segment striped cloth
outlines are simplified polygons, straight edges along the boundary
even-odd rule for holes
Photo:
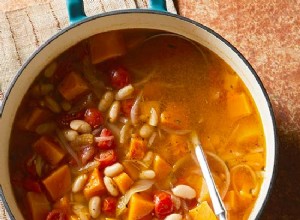
[[[52,0],[50,1],[45,1],[46,3],[34,5],[29,7],[12,11],[0,12],[0,105],[1,103],[1,98],[20,67],[28,58],[32,52],[51,36],[69,25],[65,1],[63,0]],[[105,12],[121,9],[148,8],[148,4],[147,0],[85,0],[85,11],[88,16]],[[9,219],[3,205],[0,200],[0,219],[3,220]],[[177,13],[172,0],[166,0],[168,12]]]

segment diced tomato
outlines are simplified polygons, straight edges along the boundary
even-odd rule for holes
[[[160,191],[154,195],[154,202],[155,206],[154,211],[155,209],[155,215],[159,218],[163,218],[172,213],[174,208],[173,202],[170,194],[166,192]]]
[[[23,186],[26,191],[36,192],[40,193],[42,191],[41,188],[41,187],[38,181],[28,178],[26,178],[23,182]]]
[[[84,115],[85,111],[78,111],[80,112],[65,113],[58,116],[57,121],[58,125],[61,127],[68,127],[70,123],[72,120],[83,119],[84,117]]]
[[[196,207],[198,203],[197,199],[190,199],[186,200],[187,207],[191,210],[192,209]]]
[[[99,157],[96,157],[94,158],[100,162],[99,169],[104,168],[113,164],[117,161],[117,156],[115,151],[113,150],[108,150],[100,152]]]
[[[97,128],[101,125],[103,124],[104,120],[101,112],[96,108],[88,108],[85,112],[84,116],[84,120],[91,125],[91,127],[95,129],[96,128]]]
[[[107,138],[111,140],[100,140],[97,145],[98,145],[99,148],[104,150],[109,149],[111,149],[115,147],[115,143],[113,134],[112,133],[109,129],[104,128],[101,132],[99,137],[101,138],[99,139],[104,138],[104,139]]]
[[[47,216],[46,220],[67,220],[69,219],[67,214],[65,210],[61,209],[55,209],[50,212],[49,213]]]
[[[116,89],[120,89],[124,87],[129,84],[130,81],[129,76],[129,72],[123,67],[118,67],[110,70],[110,78],[112,87]]]
[[[122,100],[121,103],[121,110],[124,115],[128,117],[130,116],[131,109],[134,103],[134,99],[125,99],[127,100]]]
[[[102,207],[102,211],[108,215],[113,215],[115,213],[117,204],[117,198],[113,197],[109,196],[111,197],[107,197],[103,200]]]

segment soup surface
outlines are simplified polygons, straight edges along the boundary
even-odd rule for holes
[[[261,121],[251,96],[238,76],[223,60],[207,49],[176,35],[150,30],[127,30],[99,34],[83,41],[66,51],[53,61],[42,71],[26,94],[18,110],[11,135],[10,150],[10,167],[11,181],[17,202],[25,218],[34,220],[75,219],[215,219],[208,191],[199,166],[196,161],[190,134],[196,131],[201,142],[217,187],[227,209],[229,219],[247,219],[259,193],[265,164],[265,141]]]

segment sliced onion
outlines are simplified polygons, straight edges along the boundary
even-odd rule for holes
[[[139,121],[139,109],[142,98],[142,92],[140,92],[135,100],[133,105],[131,109],[130,115],[132,124],[135,125],[137,125]]]
[[[58,140],[61,146],[65,147],[64,148],[71,156],[76,162],[78,166],[81,166],[81,161],[79,159],[77,154],[76,153],[69,144],[67,140],[64,135],[63,131],[59,130],[61,129],[56,129],[56,133],[57,133]]]
[[[129,121],[124,125],[123,125],[120,131],[120,143],[123,144],[128,140],[129,140],[131,132],[131,123]]]
[[[221,188],[218,188],[220,195],[222,199],[224,198],[228,190],[230,183],[230,173],[227,166],[223,160],[218,156],[215,154],[210,152],[206,152],[207,161],[209,165],[210,169],[213,174],[215,173],[218,177],[219,175],[217,174],[223,173],[225,178],[224,182],[223,182],[222,186],[218,186]]]
[[[101,136],[103,137],[99,136],[101,137],[96,137],[94,138],[95,142],[100,142],[113,140],[114,138],[114,136]]]
[[[83,165],[87,164],[87,162],[91,160],[93,158],[96,151],[94,146],[88,145],[86,146],[84,146],[82,150],[81,156],[81,160]]]
[[[172,129],[162,126],[160,126],[160,129],[170,134],[181,135],[185,135],[191,133],[191,130],[178,130]]]
[[[138,82],[133,84],[134,87],[138,87],[144,85],[146,83],[153,77],[154,73],[153,72],[149,74],[145,77],[145,78]]]
[[[139,165],[140,166],[144,168],[148,168],[149,166],[145,163],[143,161],[137,160],[124,160],[124,162],[128,162],[133,164],[132,165],[138,169],[140,169]]]
[[[99,80],[96,76],[100,74],[96,74],[97,72],[93,65],[92,66],[88,60],[89,59],[84,59],[83,64],[83,74],[84,76],[90,84],[93,91],[99,99],[101,99],[103,94],[103,92],[105,89],[105,85],[103,81]]]
[[[157,132],[154,132],[150,137],[148,141],[148,142],[147,146],[150,147],[152,146],[157,135]]]
[[[91,134],[94,136],[96,136],[100,134],[103,128],[101,125],[100,127],[93,130]]]
[[[119,137],[120,132],[120,128],[116,125],[108,122],[107,121],[106,126],[110,131],[111,129],[111,131],[115,137]]]
[[[185,219],[190,220],[191,219],[189,213],[189,209],[187,204],[185,200],[183,199],[181,199],[181,205]]]
[[[117,209],[116,212],[117,216],[120,216],[126,208],[126,206],[128,203],[133,194],[136,194],[134,193],[145,191],[151,188],[154,183],[154,181],[152,180],[138,180],[125,194],[125,195],[120,198],[117,205]]]
[[[91,171],[95,168],[97,168],[100,164],[100,162],[96,160],[94,160],[88,163],[84,166],[79,169],[78,172],[81,173],[87,173]]]

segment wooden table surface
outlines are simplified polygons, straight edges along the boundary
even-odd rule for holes
[[[278,171],[276,180],[269,200],[261,219],[300,219],[300,61],[300,0],[187,0],[175,0],[179,14],[201,23],[211,28],[220,34],[237,48],[248,60],[257,72],[263,83],[270,97],[275,112],[275,116],[278,127],[278,132],[280,144],[279,151]],[[1,0],[0,5],[0,10],[7,11],[27,7],[30,5],[52,1],[50,0]]]

